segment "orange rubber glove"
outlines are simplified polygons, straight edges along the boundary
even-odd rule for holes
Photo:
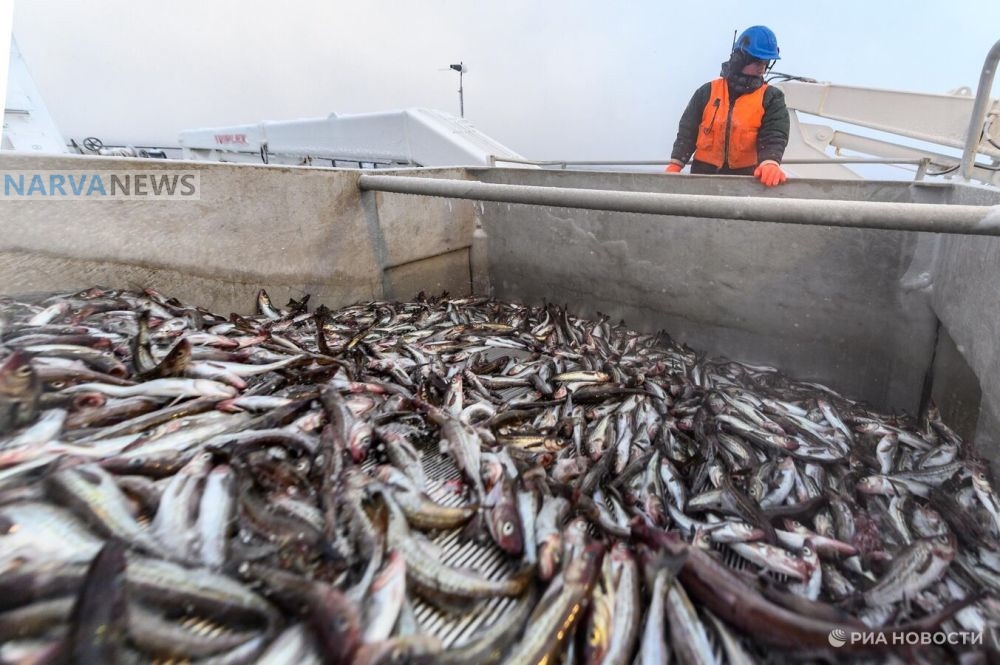
[[[772,160],[767,160],[758,165],[753,174],[763,184],[769,187],[773,187],[786,182],[787,176],[782,170],[777,162]]]
[[[683,165],[672,162],[666,167],[665,172],[668,173],[679,173],[683,169]]]

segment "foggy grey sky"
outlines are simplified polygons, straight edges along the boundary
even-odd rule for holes
[[[997,0],[889,2],[856,1],[689,2],[645,1],[625,2],[490,0],[355,1],[141,0],[15,0],[14,36],[55,121],[66,139],[99,136],[107,143],[174,145],[182,129],[422,106],[458,114],[458,75],[446,67],[463,59],[470,71],[465,77],[465,116],[489,136],[531,159],[666,159],[682,111],[695,87],[717,75],[720,64],[728,55],[734,30],[765,23],[776,32],[783,55],[775,70],[843,84],[942,93],[964,85],[975,89],[987,51],[1000,37],[1000,4]]]

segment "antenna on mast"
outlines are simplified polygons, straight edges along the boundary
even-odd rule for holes
[[[467,73],[467,69],[464,65],[464,61],[457,64],[451,64],[449,68],[458,72],[460,79],[460,86],[458,91],[460,98],[460,117],[464,118],[464,102],[463,79],[464,73]]]

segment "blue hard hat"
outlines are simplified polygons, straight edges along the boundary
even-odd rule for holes
[[[738,38],[735,45],[736,49],[741,49],[755,58],[762,60],[779,60],[779,50],[775,33],[765,26],[753,26],[746,29]]]

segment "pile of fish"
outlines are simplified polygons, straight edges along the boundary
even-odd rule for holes
[[[1000,503],[982,461],[931,409],[924,419],[881,414],[822,385],[792,380],[774,368],[703,356],[663,334],[641,334],[607,321],[576,318],[554,305],[532,307],[479,298],[419,297],[412,302],[369,302],[334,311],[293,300],[280,309],[261,290],[257,314],[221,316],[150,290],[93,290],[0,303],[0,662],[391,663],[731,663],[809,661],[974,662],[996,648],[992,633],[1000,618]],[[917,634],[976,633],[980,641],[915,642],[905,638]]]

